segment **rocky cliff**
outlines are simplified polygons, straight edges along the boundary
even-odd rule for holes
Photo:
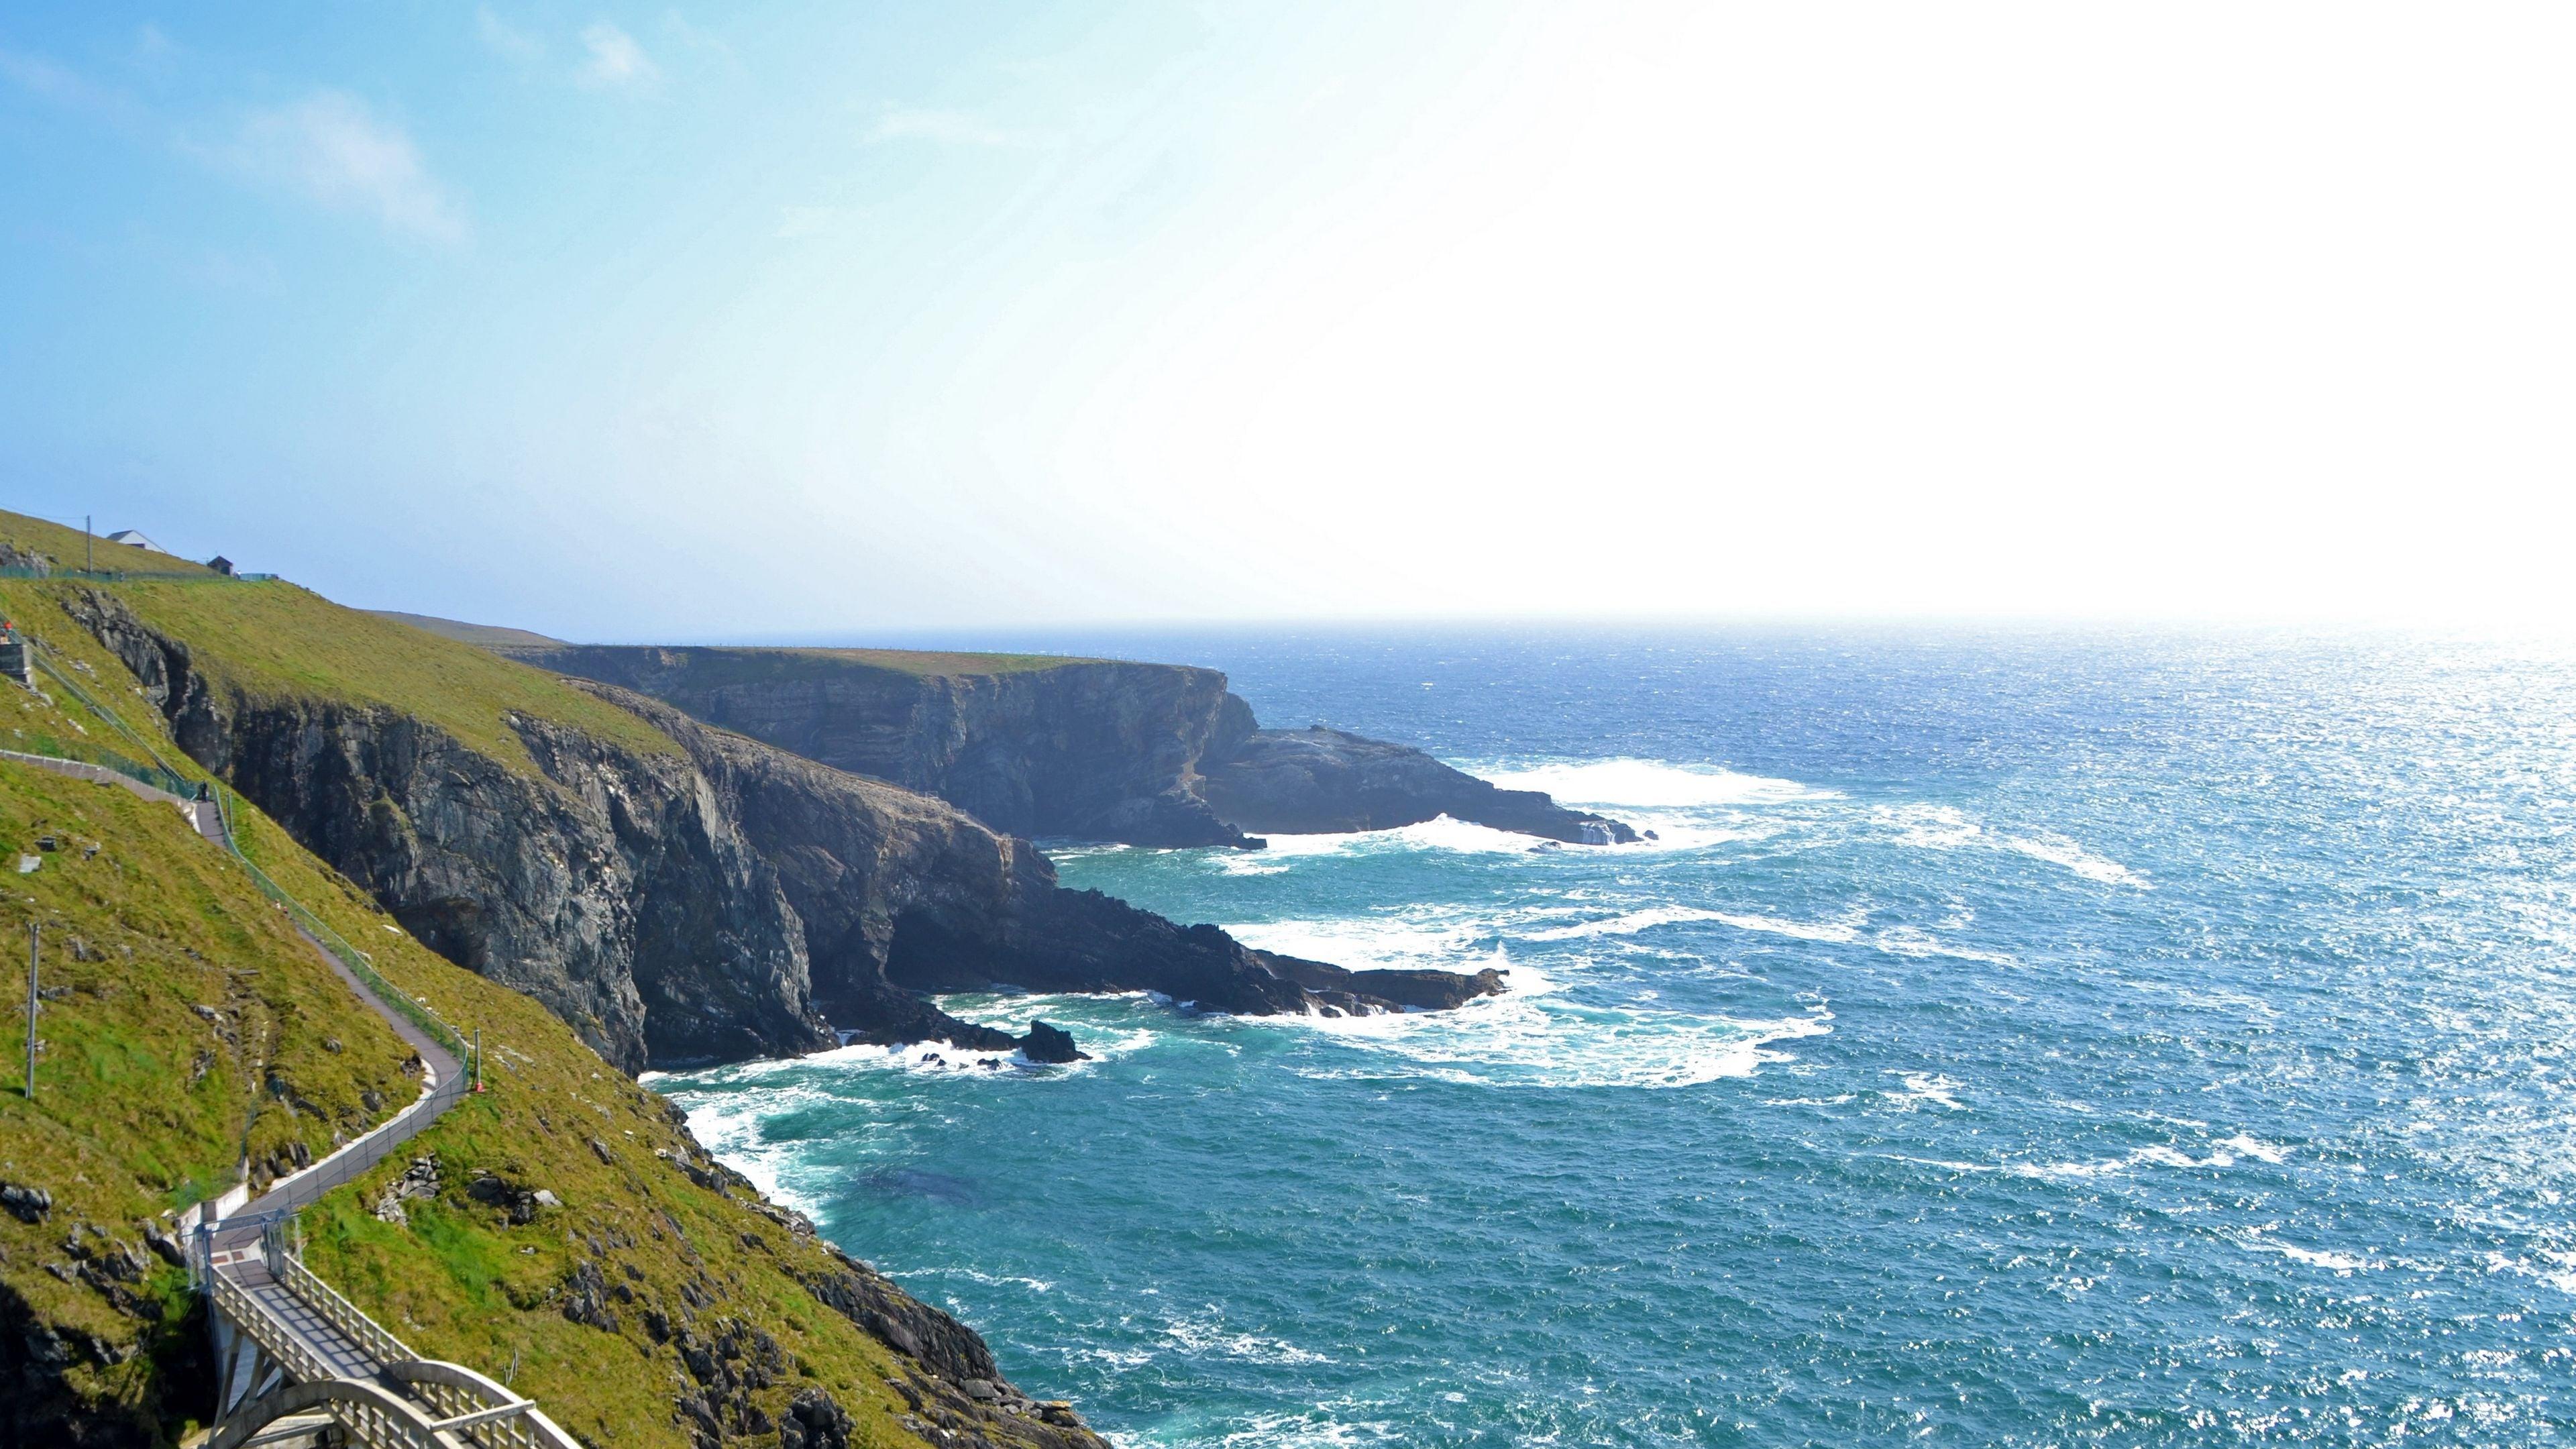
[[[1444,985],[1315,976],[1312,988],[1211,925],[1185,928],[1096,893],[1063,890],[1041,853],[938,800],[804,759],[611,686],[580,687],[652,728],[631,739],[522,711],[501,716],[528,761],[520,768],[403,708],[315,693],[253,692],[225,682],[178,630],[148,622],[112,592],[71,589],[64,607],[120,659],[165,713],[178,744],[380,902],[439,954],[540,999],[604,1056],[626,1069],[796,1053],[832,1045],[839,1030],[886,1042],[935,1039],[1000,1050],[1015,1038],[945,1016],[919,993],[1007,986],[1054,991],[1153,990],[1206,1009],[1248,1014],[1385,1008],[1468,997],[1500,983],[1460,977]]]
[[[883,651],[568,646],[560,648],[505,648],[501,653],[557,672],[623,687],[662,700],[701,720],[830,765],[938,796],[1001,832],[1176,845],[1245,844],[1242,834],[1218,819],[1198,793],[1196,769],[1225,696],[1225,677],[1213,670],[1104,661],[1028,661],[987,656],[955,669],[938,658]]]
[[[1389,829],[1441,816],[1575,844],[1605,845],[1632,842],[1639,837],[1625,823],[1560,806],[1543,792],[1506,790],[1442,763],[1422,751],[1317,725],[1303,731],[1256,730],[1230,742],[1222,758],[1204,767],[1203,794],[1218,816],[1245,830],[1293,834]]]
[[[1188,666],[856,650],[569,646],[502,649],[509,657],[658,698],[697,718],[815,760],[939,796],[1002,831],[1167,846],[1256,844],[1257,832],[1314,833],[1392,828],[1446,816],[1575,844],[1614,844],[1638,838],[1626,824],[1559,806],[1543,793],[1501,790],[1412,748],[1330,730],[1265,731],[1218,671]]]

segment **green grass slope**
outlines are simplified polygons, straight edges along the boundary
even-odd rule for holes
[[[738,684],[760,684],[825,678],[841,670],[879,671],[915,678],[950,678],[1037,673],[1075,665],[1114,662],[1093,658],[1036,654],[956,652],[858,648],[798,648],[739,646],[672,646],[690,655],[692,687],[715,688]],[[512,655],[540,661],[553,649],[649,647],[653,646],[574,646],[510,647]]]
[[[83,534],[81,530],[26,515],[0,512],[0,544],[15,545],[18,550],[48,556],[55,568],[188,574],[212,580],[219,577],[202,564],[186,559]]]
[[[0,900],[0,941],[23,945],[29,920],[46,927],[38,1093],[30,1103],[12,1071],[0,1093],[0,1182],[47,1192],[53,1207],[36,1223],[0,1214],[0,1295],[78,1350],[60,1384],[82,1413],[175,1435],[188,1428],[192,1386],[174,1383],[203,1328],[188,1312],[184,1273],[148,1251],[148,1232],[234,1181],[243,1151],[278,1162],[325,1153],[417,1097],[408,1048],[320,962],[238,865],[170,808],[123,791],[0,760],[0,868],[14,868],[14,846],[44,861]],[[684,1137],[659,1098],[607,1066],[540,1006],[427,952],[271,822],[242,807],[245,853],[373,959],[381,973],[486,1040],[490,1091],[458,1107],[372,1175],[305,1213],[309,1261],[347,1296],[421,1351],[506,1376],[590,1444],[682,1447],[692,1442],[672,1406],[695,1383],[682,1356],[688,1340],[777,1346],[762,1383],[734,1396],[775,1420],[800,1388],[821,1387],[858,1421],[853,1443],[909,1444],[894,1352],[815,1299],[804,1282],[843,1271],[824,1248],[764,1211]],[[436,1162],[441,1188],[392,1224],[369,1211],[385,1184],[422,1157]],[[522,1223],[474,1194],[483,1175],[561,1200]],[[615,1331],[565,1315],[582,1282],[602,1283]],[[23,1062],[23,1023],[11,1022],[0,1055]],[[654,1311],[675,1329],[665,1343],[647,1327]]]
[[[150,1444],[183,1435],[208,1390],[202,1333],[180,1271],[150,1249],[150,1231],[233,1182],[247,1153],[258,1177],[329,1151],[417,1097],[408,1050],[292,929],[243,868],[172,809],[124,791],[0,760],[0,963],[23,960],[28,922],[42,923],[47,943],[39,1093],[28,1101],[9,1067],[23,1059],[22,976],[0,969],[0,1184],[51,1194],[34,1222],[0,1211],[0,1330],[61,1351],[1,1357],[0,1436],[39,1442],[77,1422],[87,1442]],[[682,1448],[720,1431],[726,1442],[771,1443],[792,1399],[819,1389],[853,1418],[852,1444],[921,1445],[930,1419],[968,1426],[911,1360],[815,1296],[873,1280],[696,1148],[661,1098],[620,1074],[537,1002],[453,965],[407,936],[363,894],[245,802],[238,811],[243,851],[398,985],[485,1041],[489,1091],[461,1105],[377,1169],[304,1213],[309,1262],[415,1350],[504,1377],[589,1444]],[[40,674],[41,694],[0,682],[0,748],[84,758],[150,756],[201,780],[132,676],[61,608],[73,590],[100,588],[190,647],[197,667],[254,698],[329,698],[420,715],[501,760],[535,769],[502,718],[514,711],[560,720],[647,749],[677,749],[650,726],[535,669],[274,583],[117,583],[0,579],[0,611],[45,641],[49,659],[97,702],[95,711]],[[979,1418],[972,1430],[995,1444],[1060,1442],[1030,1418]],[[434,1166],[436,1188],[380,1215],[385,1191],[422,1161]],[[0,541],[50,542],[30,521],[0,513]],[[21,851],[43,861],[30,875],[11,874]]]
[[[0,1032],[0,1183],[49,1194],[50,1212],[0,1215],[0,1301],[82,1350],[56,1388],[94,1413],[149,1426],[186,1413],[186,1387],[170,1402],[164,1364],[191,1351],[183,1272],[147,1250],[148,1236],[185,1207],[232,1185],[246,1156],[264,1178],[328,1152],[418,1096],[408,1048],[334,977],[251,886],[246,873],[168,806],[125,791],[0,760],[0,949],[8,1008]],[[25,1095],[24,974],[30,923],[43,927],[37,1093]],[[15,870],[22,854],[41,862],[31,874]],[[24,692],[0,685],[0,704]]]
[[[663,1100],[607,1065],[539,1004],[453,965],[403,934],[358,891],[255,812],[247,812],[244,848],[273,878],[371,956],[380,973],[485,1041],[488,1092],[468,1100],[375,1171],[305,1215],[309,1264],[418,1351],[508,1378],[568,1429],[594,1445],[686,1446],[692,1439],[672,1415],[676,1396],[704,1393],[684,1361],[682,1333],[712,1344],[735,1322],[779,1345],[771,1382],[740,1397],[775,1420],[800,1388],[824,1389],[858,1421],[853,1443],[916,1444],[899,1422],[908,1405],[887,1380],[904,1372],[892,1351],[816,1300],[803,1282],[837,1271],[829,1250],[764,1212],[676,1126]],[[386,1222],[373,1211],[386,1190],[424,1157],[436,1162],[438,1194],[402,1204],[406,1222]],[[483,1175],[518,1191],[550,1190],[562,1203],[516,1223],[505,1202],[478,1201],[472,1185]],[[566,1316],[572,1299],[591,1283],[614,1329]],[[665,1342],[649,1326],[654,1313],[673,1329]]]
[[[285,581],[223,581],[208,573],[205,582],[0,579],[0,612],[72,659],[114,697],[100,700],[133,723],[136,710],[159,720],[122,666],[63,611],[63,601],[86,589],[112,594],[155,630],[185,642],[203,672],[255,700],[286,701],[315,698],[415,715],[510,768],[535,776],[537,767],[506,720],[512,713],[560,722],[648,754],[675,753],[677,746],[639,719],[567,686],[552,674],[384,617],[346,608]],[[64,529],[37,519],[0,511],[0,544],[59,555]]]
[[[486,625],[394,610],[367,610],[372,615],[433,633],[441,637],[481,647],[558,647],[567,642],[531,631],[503,626]]]

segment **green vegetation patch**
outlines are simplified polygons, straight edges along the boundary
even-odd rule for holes
[[[559,723],[643,754],[676,754],[677,746],[640,718],[566,686],[559,678],[479,648],[338,605],[284,581],[217,588],[168,583],[61,585],[38,583],[37,589],[98,588],[123,600],[148,626],[188,644],[194,664],[221,685],[256,700],[275,702],[315,699],[381,709],[418,718],[514,770],[533,776],[540,773],[508,717],[518,715]]]
[[[699,1391],[681,1355],[680,1333],[715,1343],[735,1324],[753,1362],[760,1335],[777,1345],[771,1381],[746,1397],[774,1420],[800,1388],[821,1387],[857,1420],[854,1444],[916,1445],[898,1419],[907,1407],[886,1379],[906,1373],[903,1359],[811,1296],[803,1281],[841,1271],[824,1248],[756,1209],[749,1189],[703,1154],[677,1124],[665,1100],[611,1068],[540,1004],[451,964],[406,935],[353,886],[301,850],[274,823],[246,810],[245,848],[275,879],[370,957],[379,972],[484,1043],[488,1091],[465,1102],[379,1167],[303,1216],[308,1265],[416,1350],[505,1379],[587,1443],[683,1448],[692,1440],[673,1412],[678,1394]],[[588,1282],[605,1316],[568,1313]],[[514,1213],[511,1203],[542,1188],[559,1203]]]
[[[212,580],[222,577],[200,563],[138,547],[106,541],[103,537],[87,536],[80,530],[32,516],[0,511],[0,542],[21,551],[49,556],[55,568],[190,574]]]
[[[0,767],[0,1071],[0,1183],[45,1194],[52,1204],[34,1220],[0,1214],[0,1285],[37,1322],[83,1350],[65,1373],[67,1389],[99,1413],[167,1432],[174,1413],[155,1365],[191,1347],[184,1273],[149,1246],[152,1231],[169,1232],[177,1211],[233,1185],[247,1157],[257,1182],[329,1152],[418,1096],[408,1048],[332,975],[230,858],[167,803],[14,762]],[[25,993],[30,924],[42,927],[36,1094],[27,1097]],[[25,691],[0,684],[0,708],[26,704]]]
[[[877,671],[915,678],[951,678],[1036,673],[1070,666],[1111,662],[1089,658],[1036,654],[948,652],[883,649],[780,648],[695,646],[668,651],[688,659],[688,685],[693,689],[814,680],[845,670]],[[651,646],[571,646],[572,650],[594,649],[610,651]],[[530,650],[527,657],[543,659],[544,654]]]

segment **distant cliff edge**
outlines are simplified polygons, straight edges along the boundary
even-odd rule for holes
[[[550,670],[651,695],[698,719],[833,766],[939,796],[1006,834],[1118,841],[1152,846],[1253,845],[1259,833],[1326,833],[1394,828],[1446,816],[1577,845],[1627,843],[1639,838],[1625,823],[1560,806],[1543,792],[1503,790],[1413,748],[1328,729],[1264,730],[1221,672],[1200,667],[1034,656],[871,650],[501,644],[496,651]]]

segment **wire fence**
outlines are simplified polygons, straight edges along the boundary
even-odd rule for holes
[[[0,567],[0,579],[22,580],[37,579],[122,583],[131,582],[226,583],[269,582],[277,580],[275,573],[222,573],[209,570],[108,570],[12,565]]]
[[[150,742],[46,656],[54,650],[31,637],[31,658],[46,676],[151,759],[150,765],[86,743],[77,747],[86,758],[67,762],[114,772],[183,801],[211,802],[220,826],[219,843],[242,866],[260,892],[283,909],[302,933],[332,955],[382,1008],[397,1013],[452,1056],[454,1067],[421,1102],[326,1160],[330,1171],[309,1171],[264,1195],[250,1212],[221,1220],[223,1231],[281,1220],[374,1164],[434,1121],[467,1090],[474,1075],[473,1050],[463,1032],[377,971],[369,954],[359,949],[271,877],[243,851],[235,793],[219,782],[194,780],[175,770]],[[49,757],[26,756],[40,763]]]
[[[149,767],[95,747],[84,747],[85,752],[102,757],[94,761],[185,798],[202,798],[203,785],[181,774],[148,740],[86,690],[68,671],[56,666],[47,656],[53,648],[29,636],[29,642],[37,646],[30,655],[36,667],[152,761]]]
[[[397,1011],[464,1063],[472,1053],[464,1035],[427,1006],[379,974],[368,954],[358,949],[270,877],[241,850],[230,789],[217,784],[213,793],[223,824],[224,843],[264,895],[281,905],[298,925],[354,975],[385,1005]]]

